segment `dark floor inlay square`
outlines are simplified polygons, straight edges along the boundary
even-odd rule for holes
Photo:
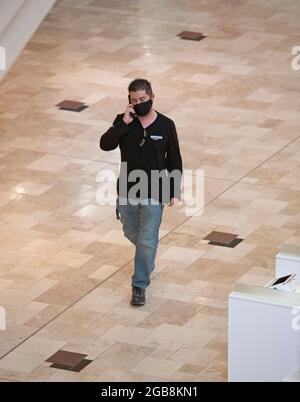
[[[59,110],[63,110],[76,112],[80,112],[89,107],[82,102],[67,100],[64,101],[56,105],[58,108],[59,106]]]
[[[237,238],[235,238],[231,243],[227,244],[221,243],[210,241],[208,244],[217,246],[233,248],[235,247],[245,239]]]
[[[204,240],[208,240],[211,242],[220,244],[225,245],[229,245],[238,235],[230,233],[215,231],[212,232],[204,238]]]
[[[190,40],[199,41],[205,38],[207,36],[204,34],[199,32],[185,31],[180,32],[177,36],[181,37],[181,39]]]
[[[92,362],[92,360],[85,359],[83,360],[71,369],[71,371],[78,372],[80,372],[82,370]]]
[[[52,368],[59,369],[67,371],[79,372],[89,365],[92,361],[93,360],[84,359],[83,360],[74,366],[70,368],[71,367],[63,365],[53,363],[53,364],[49,366]]]
[[[82,354],[61,350],[60,350],[46,360],[46,362],[50,362],[60,366],[68,367],[69,369],[72,368],[81,362],[88,355],[84,354]]]
[[[68,366],[61,365],[59,364],[54,363],[49,366],[52,368],[64,370],[69,371],[72,369]]]

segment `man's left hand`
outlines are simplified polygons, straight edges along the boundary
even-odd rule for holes
[[[179,200],[176,198],[171,198],[170,203],[168,203],[168,206],[171,206],[179,204]]]

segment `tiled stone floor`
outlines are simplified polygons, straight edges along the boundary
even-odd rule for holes
[[[298,0],[278,1],[243,0],[230,2],[219,0],[59,0],[0,87],[0,264],[0,303],[7,311],[7,331],[0,331],[0,380],[5,381],[178,381],[227,381],[227,297],[236,282],[264,284],[273,277],[275,256],[283,242],[300,245],[300,158],[299,107],[300,73],[291,69],[291,48],[300,44],[299,26],[300,6]],[[122,236],[120,224],[115,218],[113,205],[101,207],[97,202],[98,172],[104,168],[118,169],[119,151],[103,153],[98,146],[100,136],[126,104],[126,88],[130,80],[139,76],[146,77],[153,83],[157,98],[156,108],[174,119],[177,124],[185,168],[202,168],[205,172],[205,207],[203,215],[186,217],[182,206],[165,209],[156,270],[145,307],[135,309],[129,306],[133,248]],[[60,349],[86,355],[92,362],[79,373],[51,368],[46,360]],[[245,240],[234,248],[217,247],[202,239],[213,231],[233,233]],[[61,111],[55,105],[66,99],[88,103],[89,108],[80,113]],[[203,32],[208,37],[199,42],[185,41],[176,36],[183,30]]]

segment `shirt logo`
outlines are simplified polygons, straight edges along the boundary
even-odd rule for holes
[[[161,136],[151,135],[150,138],[154,140],[160,140],[164,137]]]

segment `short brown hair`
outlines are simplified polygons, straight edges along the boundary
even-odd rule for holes
[[[129,84],[128,88],[128,92],[135,92],[139,90],[145,90],[148,95],[151,96],[153,95],[152,87],[150,82],[148,80],[139,78],[134,80]]]

